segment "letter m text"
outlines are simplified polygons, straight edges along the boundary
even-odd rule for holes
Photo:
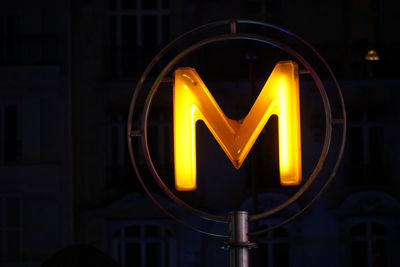
[[[199,119],[204,122],[235,167],[239,169],[264,126],[272,115],[278,115],[279,157],[280,184],[285,185],[298,185],[301,181],[301,144],[300,121],[299,91],[298,70],[297,64],[291,61],[284,61],[277,63],[248,114],[241,120],[232,120],[225,115],[195,70],[187,67],[177,69],[174,74],[173,106],[175,185],[177,190],[188,191],[196,189],[196,123]]]

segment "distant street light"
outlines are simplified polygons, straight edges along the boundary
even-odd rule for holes
[[[368,51],[364,58],[367,61],[379,61],[380,59],[380,58],[377,52],[373,49],[372,49]]]

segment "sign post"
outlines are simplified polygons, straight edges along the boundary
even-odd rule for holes
[[[235,212],[229,212],[229,230],[230,234],[229,243],[229,249],[230,267],[249,267],[249,246],[251,245],[248,240],[248,213],[245,211],[237,211]]]
[[[173,219],[198,232],[228,239],[224,247],[229,250],[230,267],[249,267],[249,250],[257,246],[249,241],[249,236],[261,235],[295,219],[316,201],[333,178],[339,165],[344,151],[346,127],[346,115],[344,103],[340,88],[330,68],[321,56],[302,38],[282,28],[259,21],[238,20],[236,21],[221,21],[203,25],[180,36],[160,51],[145,70],[134,92],[129,110],[128,127],[128,145],[132,163],[138,178],[145,191],[157,206]],[[215,214],[198,209],[184,201],[176,195],[176,191],[189,191],[196,190],[196,152],[195,125],[197,120],[203,120],[233,164],[235,168],[239,169],[259,134],[271,115],[277,115],[279,122],[279,163],[281,186],[295,186],[294,193],[285,200],[266,210],[251,215],[246,211],[234,211],[224,215]],[[287,53],[289,61],[272,62],[276,66],[247,116],[242,120],[232,120],[226,117],[194,69],[178,65],[183,58],[193,52],[210,44],[236,40],[256,42],[277,48]],[[171,87],[173,96],[175,177],[175,188],[168,187],[159,174],[151,157],[148,142],[148,123],[151,106],[161,84],[166,81],[175,83]],[[301,154],[300,117],[299,94],[299,77],[301,73],[309,75],[313,81],[321,100],[324,111],[324,125],[321,150],[318,161],[312,163],[314,167],[306,177],[302,176]],[[189,212],[208,222],[228,224],[228,233],[215,233],[200,227],[190,224],[175,210],[162,205],[146,184],[144,180],[143,168],[139,168],[134,154],[133,139],[138,139],[149,172],[164,194],[175,203]],[[287,210],[304,196],[304,207],[289,215],[273,226],[249,231],[249,224]],[[324,167],[326,171],[322,182],[314,183]],[[145,99],[144,103],[138,105],[139,99]],[[162,70],[158,74],[154,75],[154,70]],[[204,38],[199,40],[197,33]],[[298,45],[299,51],[292,46]]]

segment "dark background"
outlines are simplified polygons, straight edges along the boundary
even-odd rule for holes
[[[105,266],[112,266],[110,256],[122,266],[228,266],[228,253],[218,248],[226,240],[207,237],[185,228],[161,212],[144,193],[133,171],[127,149],[126,125],[130,100],[141,73],[157,51],[180,34],[194,27],[216,20],[236,18],[257,19],[282,26],[301,36],[312,44],[328,62],[340,83],[346,103],[348,122],[347,146],[341,166],[334,181],[321,199],[302,216],[284,227],[253,239],[260,247],[251,254],[252,266],[399,266],[400,188],[398,149],[400,80],[398,73],[399,51],[400,3],[394,0],[306,1],[290,0],[283,1],[261,0],[242,1],[146,0],[55,1],[43,0],[34,1],[16,0],[0,2],[0,266],[39,266],[58,251],[69,246],[82,244],[55,256],[48,266],[59,266],[74,258],[74,265],[100,266],[90,260],[101,259]],[[270,208],[287,199],[292,189],[282,189],[277,181],[276,117],[265,128],[240,172],[234,170],[203,124],[198,124],[199,190],[192,194],[182,194],[190,203],[206,210],[221,213],[234,209],[262,210]],[[191,63],[195,67],[229,116],[236,119],[244,116],[277,60],[281,60],[280,53],[239,42],[229,47],[222,44],[198,51]],[[150,149],[159,171],[171,180],[173,170],[170,85],[166,84],[157,99],[149,127]],[[312,110],[321,110],[321,102],[312,93],[302,96],[302,120],[304,169],[308,172],[316,157],[312,149],[321,147],[321,126],[324,122],[320,115],[313,115]],[[190,222],[213,231],[225,231],[224,226],[209,225],[160,197],[162,202]],[[297,201],[289,211],[258,222],[254,228],[273,225],[306,206],[306,199]],[[309,78],[301,75],[300,86],[303,93],[310,89]],[[378,53],[379,61],[372,61],[365,57],[372,48]],[[139,168],[145,169],[143,156],[138,159]],[[161,195],[158,188],[150,183],[151,190]],[[134,151],[141,149],[134,139]],[[207,185],[209,175],[215,186]],[[270,148],[266,157],[264,145]]]

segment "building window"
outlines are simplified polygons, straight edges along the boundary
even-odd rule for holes
[[[1,261],[9,261],[17,259],[20,257],[21,249],[21,205],[19,196],[5,195],[0,195],[0,245]]]
[[[158,49],[167,42],[169,34],[169,6],[167,0],[110,0],[110,40],[111,56],[113,75],[118,78],[123,77],[134,77],[139,75],[143,68],[155,54]]]
[[[124,267],[171,267],[175,266],[175,243],[173,234],[167,229],[156,223],[135,223],[122,226],[115,230],[113,234],[112,245],[113,255],[120,263]]]
[[[254,250],[253,261],[252,266],[261,267],[290,267],[289,254],[288,233],[286,229],[281,227],[269,232],[264,236],[257,241],[258,247]]]
[[[36,32],[26,32],[31,30],[25,29],[22,25],[30,25],[33,24],[29,21],[30,17],[21,15],[0,15],[0,65],[51,65],[59,63],[59,54],[58,47],[59,43],[57,34],[53,33],[44,33],[42,29],[36,29]]]
[[[387,257],[386,253],[387,249],[386,232],[386,227],[379,223],[371,221],[361,223],[354,225],[351,229],[351,258],[352,266],[381,267],[387,267]]]
[[[354,185],[361,186],[365,185],[369,186],[374,185],[386,185],[389,179],[382,177],[386,175],[384,172],[387,166],[384,167],[384,156],[383,143],[384,131],[383,124],[378,119],[378,113],[371,111],[354,112],[350,111],[349,116],[350,119],[348,131],[348,143],[347,147],[348,161],[348,170],[349,182]]]
[[[347,70],[349,75],[361,77],[384,74],[383,72],[379,74],[379,68],[373,69],[371,64],[367,65],[365,63],[364,57],[368,50],[372,49],[377,49],[379,54],[382,40],[381,32],[383,24],[381,20],[383,16],[383,9],[381,8],[383,1],[379,0],[361,1],[356,0],[346,1],[346,7],[344,7],[344,18],[346,21],[346,31],[348,42],[348,54],[346,58],[348,68]],[[385,52],[390,53],[385,48]],[[390,69],[387,67],[385,72]]]
[[[21,160],[21,145],[19,124],[18,115],[19,107],[15,104],[5,104],[0,106],[0,146],[1,150],[0,157],[0,162],[4,164],[10,164],[18,162]]]
[[[2,15],[0,18],[0,64],[11,64],[19,62],[20,50],[19,44],[17,40],[20,33],[20,17],[13,15]]]
[[[0,99],[0,165],[29,164],[40,162],[41,145],[40,138],[40,100],[29,98],[12,98],[3,97],[2,102]]]

